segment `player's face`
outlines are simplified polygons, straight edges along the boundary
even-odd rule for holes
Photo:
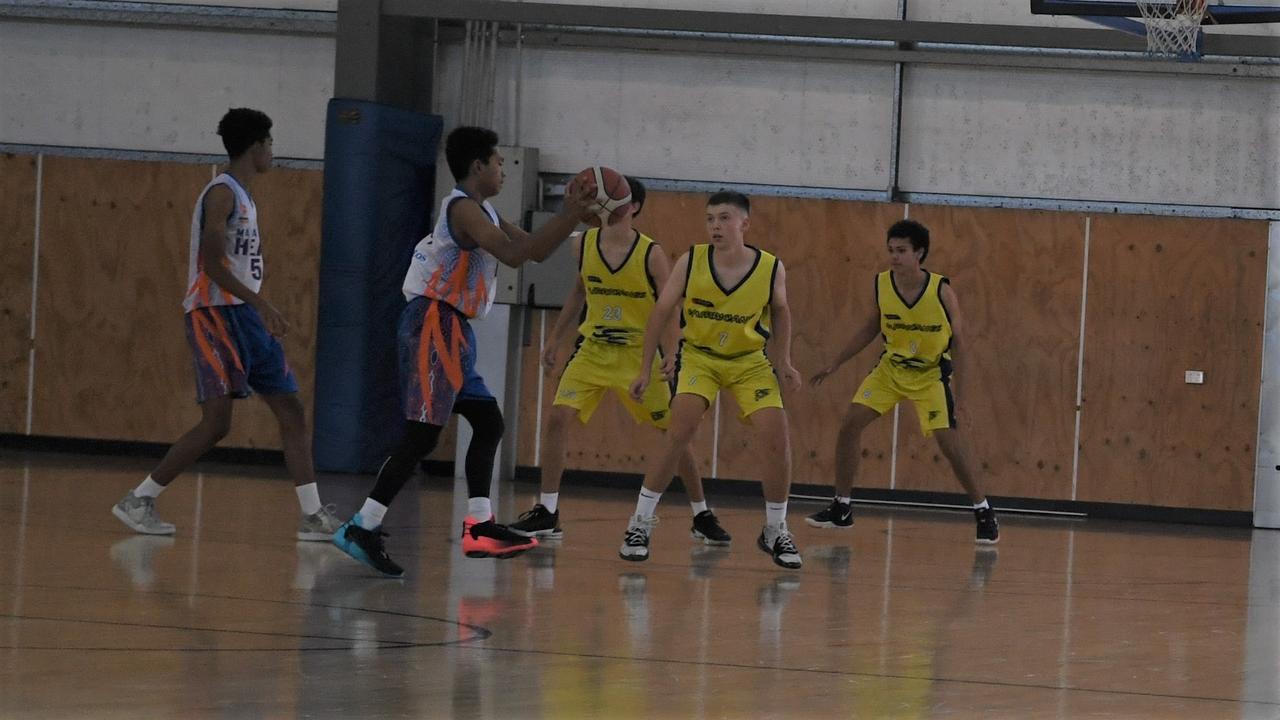
[[[252,156],[255,171],[262,173],[266,172],[273,166],[273,139],[269,134],[265,139],[254,144],[250,149]]]
[[[479,163],[479,170],[480,191],[487,197],[497,196],[502,188],[505,178],[505,173],[503,167],[505,159],[501,153],[495,149],[488,161]]]
[[[909,240],[904,238],[890,238],[887,242],[891,268],[895,270],[913,270],[919,268],[921,251],[915,250]]]
[[[707,206],[706,217],[706,224],[709,238],[713,246],[718,247],[730,246],[741,243],[749,224],[749,216],[735,205],[722,204]]]

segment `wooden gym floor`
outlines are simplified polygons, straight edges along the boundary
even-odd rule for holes
[[[712,498],[734,541],[728,550],[693,545],[687,533],[688,508],[678,491],[664,498],[650,562],[626,563],[615,556],[634,497],[631,492],[568,488],[562,494],[565,540],[509,561],[465,559],[455,541],[466,496],[442,478],[408,487],[388,516],[389,550],[409,572],[403,581],[382,580],[326,544],[293,542],[297,501],[279,469],[210,465],[179,480],[158,502],[162,517],[179,525],[173,539],[134,536],[110,515],[109,507],[149,470],[150,460],[5,452],[0,470],[0,718],[114,717],[733,718],[769,717],[948,718],[1280,718],[1280,534],[1267,531],[1003,516],[1003,540],[997,550],[976,549],[969,513],[862,507],[853,531],[816,531],[802,522],[819,504],[793,501],[790,518],[806,562],[801,572],[783,571],[753,546],[764,511],[756,498]],[[328,476],[321,493],[346,518],[368,490],[368,478]],[[498,501],[498,516],[507,520],[529,503],[533,487],[505,485]]]

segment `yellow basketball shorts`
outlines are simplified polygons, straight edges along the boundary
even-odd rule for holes
[[[942,366],[920,370],[900,368],[882,360],[863,381],[851,402],[866,406],[882,415],[903,399],[913,401],[923,434],[928,437],[936,430],[956,428],[954,400],[950,388],[950,363],[945,361]]]
[[[638,346],[612,345],[585,340],[579,345],[568,363],[560,380],[553,404],[577,409],[580,422],[588,422],[606,393],[612,390],[635,420],[639,423],[648,423],[664,430],[668,425],[671,394],[670,386],[660,373],[660,360],[656,357],[651,368],[650,382],[641,403],[637,403],[629,397],[629,385],[639,373],[643,349]]]
[[[717,357],[687,345],[682,348],[679,359],[675,394],[693,394],[704,398],[709,405],[713,404],[720,390],[725,389],[732,393],[741,410],[741,416],[744,420],[757,411],[764,408],[784,408],[779,383],[773,367],[763,352],[759,351],[731,359]]]

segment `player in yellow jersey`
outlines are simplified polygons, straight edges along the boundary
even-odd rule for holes
[[[542,359],[548,372],[556,366],[558,351],[577,321],[578,341],[559,382],[553,406],[548,418],[542,456],[540,501],[508,528],[529,536],[561,538],[558,507],[559,488],[564,468],[566,438],[575,418],[586,424],[606,394],[612,390],[635,420],[665,430],[668,426],[671,392],[656,358],[649,365],[650,384],[640,401],[631,400],[628,383],[639,373],[644,332],[659,289],[666,283],[671,271],[670,262],[658,243],[634,229],[633,222],[643,208],[646,190],[640,180],[627,176],[632,198],[631,211],[616,224],[586,230],[574,250],[579,270],[577,280],[561,312]],[[693,510],[692,537],[710,545],[728,545],[731,539],[708,507],[703,492],[701,478],[690,448],[679,457],[679,469]],[[662,340],[665,362],[673,371],[677,336],[671,323]]]
[[[800,376],[790,362],[791,318],[786,296],[785,269],[776,256],[743,243],[749,224],[750,202],[741,193],[720,191],[708,198],[706,224],[710,244],[696,245],[678,260],[650,316],[646,327],[641,371],[630,386],[632,399],[641,399],[651,383],[650,364],[673,312],[680,306],[682,314],[682,334],[666,449],[651,462],[619,554],[625,560],[642,561],[649,557],[649,541],[655,521],[654,510],[680,457],[686,452],[703,417],[722,388],[732,392],[766,459],[763,487],[766,503],[766,522],[757,543],[781,567],[799,569],[802,560],[785,520],[790,481],[790,445],[779,380],[793,391],[801,386]],[[764,351],[768,340],[772,339],[769,358]]]
[[[903,399],[914,402],[924,436],[933,435],[972,502],[977,523],[976,543],[993,545],[1000,538],[997,518],[975,479],[968,440],[958,427],[950,381],[955,369],[953,357],[958,350],[963,352],[963,325],[956,295],[947,278],[921,267],[930,250],[929,230],[916,221],[901,220],[890,227],[886,236],[891,269],[876,275],[876,304],[834,363],[817,373],[811,381],[815,387],[879,336],[884,337],[884,348],[878,364],[860,386],[842,421],[836,445],[835,497],[827,508],[807,518],[808,525],[823,528],[852,527],[851,491],[859,463],[862,430]]]

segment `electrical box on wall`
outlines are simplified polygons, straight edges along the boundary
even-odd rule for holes
[[[529,213],[538,206],[539,196],[538,164],[540,155],[536,148],[498,146],[504,158],[505,179],[502,191],[489,201],[502,219],[527,230],[531,227],[528,220]],[[500,263],[497,276],[496,303],[519,304],[524,301],[519,292],[521,283],[521,270]],[[442,154],[437,165],[436,185],[437,197],[433,211],[438,213],[441,201],[457,185]],[[432,217],[432,223],[438,222],[438,218]]]
[[[577,278],[577,263],[574,257],[573,247],[576,243],[576,238],[571,238],[559,246],[556,251],[542,262],[526,264],[520,277],[519,296],[522,302],[534,307],[562,307]],[[553,217],[555,213],[536,211],[530,214],[532,227],[540,227]],[[584,224],[577,229],[580,231],[586,228]]]

